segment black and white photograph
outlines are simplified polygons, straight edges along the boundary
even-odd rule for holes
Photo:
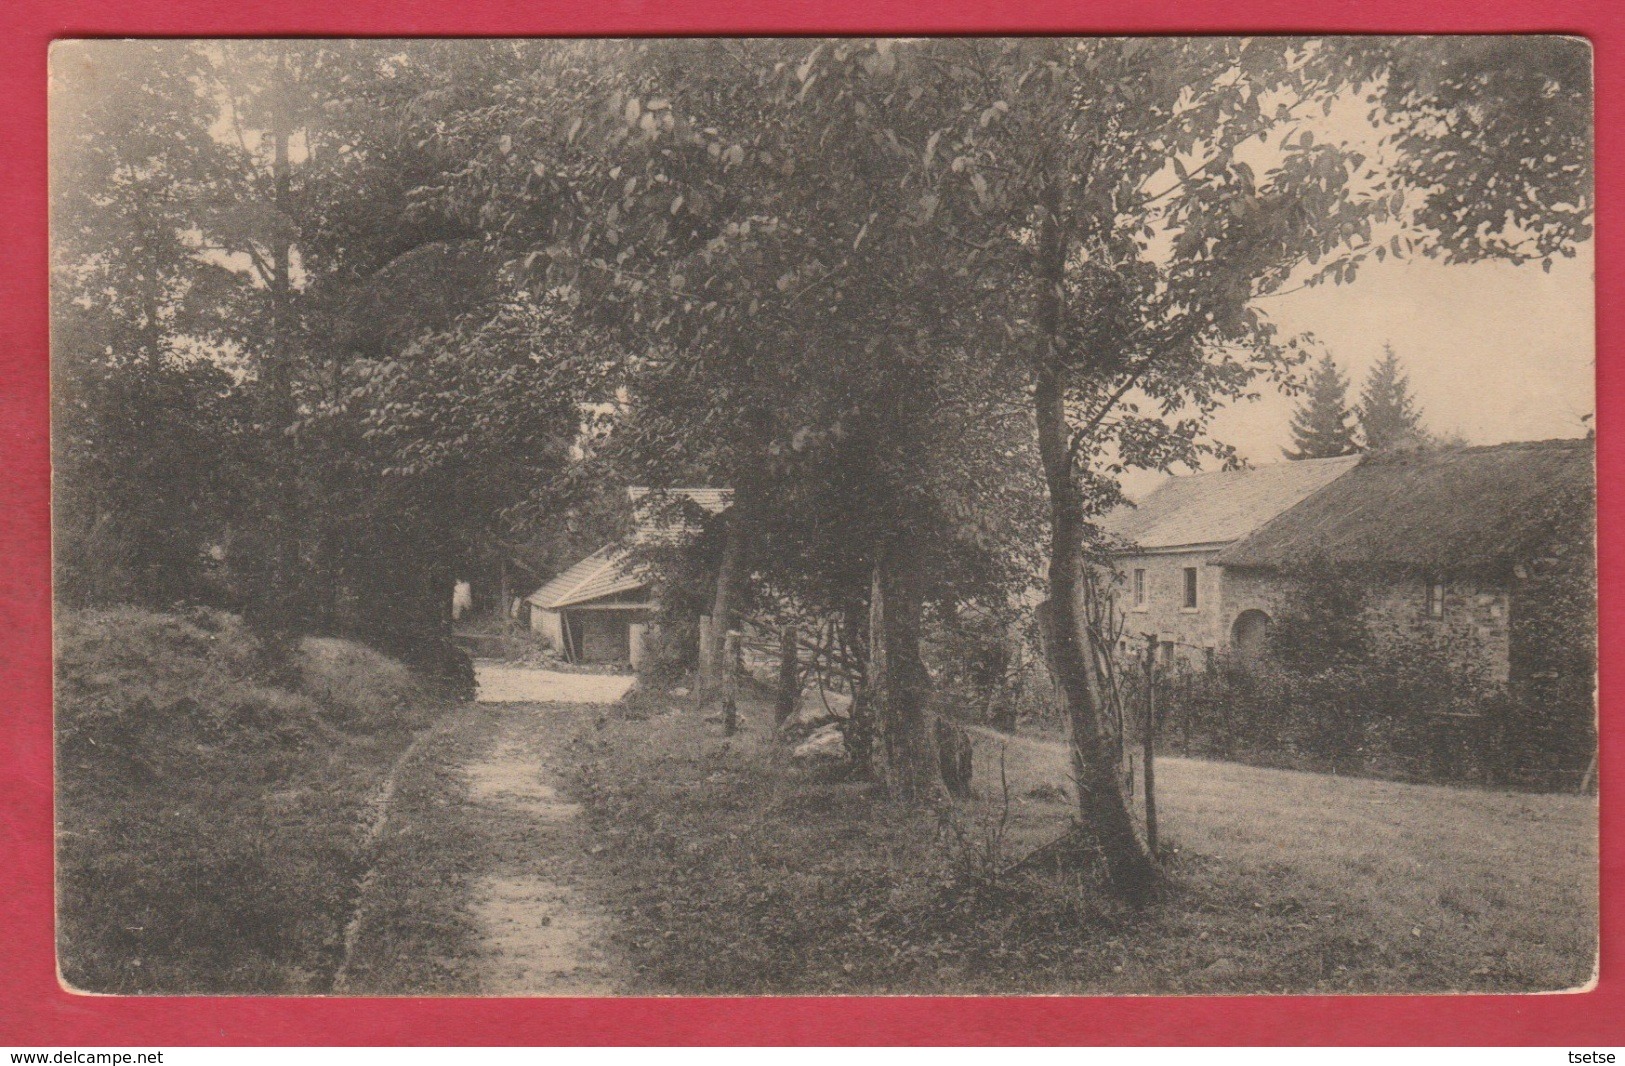
[[[1593,54],[1583,37],[1497,36],[70,39],[50,49],[49,146],[57,972],[62,987],[85,995],[370,997],[1328,995],[1581,992],[1596,983],[1599,938]]]

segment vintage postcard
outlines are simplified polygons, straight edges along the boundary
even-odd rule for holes
[[[50,109],[58,975],[70,991],[122,995],[494,996],[1537,993],[1587,988],[1598,956],[1597,657],[1592,51],[1580,37],[1270,37],[69,40],[51,49]]]

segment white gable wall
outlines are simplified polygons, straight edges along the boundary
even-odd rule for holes
[[[539,634],[549,646],[558,651],[563,651],[562,616],[560,612],[533,606],[531,613],[531,628],[533,632]]]

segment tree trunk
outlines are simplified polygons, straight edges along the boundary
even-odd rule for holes
[[[736,498],[728,516],[723,552],[718,570],[708,633],[709,645],[701,654],[701,688],[704,693],[718,691],[732,666],[725,653],[727,636],[732,626],[736,590],[748,545],[748,532],[740,501]]]
[[[511,631],[511,596],[506,557],[499,554],[498,565],[499,570],[498,597],[500,632],[507,633]]]
[[[1104,703],[1096,685],[1095,650],[1078,606],[1084,566],[1081,544],[1083,521],[1082,501],[1072,476],[1062,392],[1053,374],[1044,374],[1036,391],[1040,449],[1044,459],[1051,503],[1051,550],[1046,645],[1050,668],[1069,723],[1074,771],[1078,783],[1080,816],[1100,847],[1113,888],[1128,899],[1144,899],[1156,881],[1157,868],[1130,815],[1129,798],[1123,791]]]
[[[1155,792],[1155,747],[1157,706],[1156,673],[1156,653],[1159,640],[1155,634],[1148,637],[1147,686],[1142,739],[1142,784],[1144,800],[1144,818],[1147,849],[1154,858],[1158,851],[1158,827]]]
[[[841,637],[852,661],[861,665],[862,677],[852,679],[852,698],[845,735],[846,748],[854,777],[861,780],[873,779],[873,757],[874,718],[870,695],[874,670],[868,660],[865,615],[861,605],[851,605],[843,612]]]
[[[302,628],[300,584],[302,576],[300,544],[301,530],[297,520],[298,484],[293,438],[286,433],[297,415],[293,391],[293,327],[291,275],[292,238],[289,229],[291,188],[289,92],[285,70],[278,64],[270,97],[269,137],[272,154],[271,204],[279,229],[271,241],[268,286],[271,309],[271,335],[263,386],[259,391],[257,420],[261,423],[264,477],[259,486],[264,512],[252,537],[251,551],[256,557],[251,601],[245,608],[245,619],[264,633],[287,633]]]
[[[1081,821],[1098,846],[1114,891],[1129,901],[1146,899],[1157,881],[1158,868],[1136,826],[1123,785],[1094,658],[1097,653],[1080,606],[1085,564],[1082,549],[1085,514],[1081,491],[1075,477],[1070,427],[1066,415],[1067,369],[1059,354],[1066,245],[1061,230],[1062,191],[1057,180],[1046,189],[1044,215],[1040,224],[1038,252],[1043,273],[1039,290],[1039,325],[1044,341],[1037,360],[1034,398],[1038,443],[1049,497],[1051,531],[1046,646],[1049,667],[1068,721]]]
[[[885,753],[885,780],[891,796],[905,802],[918,802],[933,794],[935,769],[924,710],[930,682],[920,654],[921,601],[918,584],[910,564],[894,558],[884,547],[877,552],[872,575],[869,632],[871,645],[867,694]]]
[[[736,734],[738,727],[735,662],[738,654],[737,637],[733,632],[729,632],[725,639],[723,656],[726,664],[722,677],[722,712],[724,735],[730,737]]]
[[[939,768],[943,782],[950,796],[959,799],[970,799],[973,774],[973,747],[968,734],[963,728],[945,717],[937,717],[935,724],[935,736]]]

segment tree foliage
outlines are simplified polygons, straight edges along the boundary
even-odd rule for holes
[[[1363,386],[1357,411],[1360,431],[1365,449],[1375,451],[1422,443],[1429,438],[1422,424],[1422,413],[1415,405],[1401,360],[1390,344],[1384,343],[1384,357],[1372,367]]]
[[[437,107],[464,102],[461,61],[447,63],[439,46],[373,42],[148,42],[65,46],[53,59],[64,90],[55,95],[53,288],[55,292],[59,556],[72,596],[160,603],[201,597],[210,574],[219,573],[212,595],[284,629],[345,629],[409,651],[444,627],[448,581],[505,528],[504,511],[534,495],[562,467],[577,418],[569,394],[554,387],[567,360],[545,331],[546,307],[513,308],[496,298],[499,268],[461,220],[409,207],[408,190],[457,162],[429,150],[413,124]],[[498,398],[525,389],[536,402],[525,419],[480,402],[476,381]]]
[[[1284,453],[1292,460],[1316,459],[1352,455],[1359,451],[1354,416],[1347,399],[1348,383],[1329,352],[1323,355],[1310,374],[1304,396],[1290,424],[1294,447]]]
[[[1261,301],[1295,286],[1354,282],[1365,259],[1415,254],[1522,261],[1569,253],[1590,234],[1589,71],[1573,42],[1496,39],[946,39],[173,43],[129,45],[118,77],[63,104],[56,196],[59,374],[115,374],[121,389],[80,389],[85,414],[63,421],[72,475],[94,485],[63,528],[88,537],[105,513],[173,560],[218,539],[242,603],[298,625],[356,625],[403,634],[443,635],[450,576],[541,525],[594,515],[607,482],[733,487],[733,565],[774,601],[843,620],[853,655],[866,648],[892,723],[924,738],[920,629],[971,602],[998,609],[1035,582],[1049,595],[1047,651],[1072,730],[1084,837],[1124,894],[1144,897],[1155,877],[1113,761],[1116,740],[1084,614],[1092,519],[1120,502],[1118,476],[1228,454],[1204,429],[1221,406],[1295,374],[1305,346],[1277,329]],[[183,404],[198,421],[156,454],[208,451],[176,480],[173,496],[207,502],[212,484],[250,485],[183,545],[159,545],[158,521],[108,503],[121,470],[165,491],[131,448]],[[1327,361],[1310,387],[1335,402],[1302,423],[1301,455],[1352,452],[1341,378]],[[1316,135],[1316,121],[1350,101],[1366,105],[1400,163]]]
[[[233,402],[231,367],[204,357],[203,348],[232,346],[243,338],[244,299],[227,270],[198,258],[186,235],[195,201],[214,187],[222,156],[207,134],[210,111],[192,88],[203,64],[155,42],[108,42],[91,52],[82,44],[63,44],[53,53],[52,142],[53,459],[58,473],[54,500],[58,591],[67,602],[168,604],[210,598],[204,551],[221,535],[235,497],[241,407]]]
[[[1412,209],[1424,252],[1454,263],[1492,258],[1518,263],[1538,261],[1548,270],[1554,256],[1572,257],[1593,234],[1593,60],[1591,46],[1583,37],[1433,37],[1423,49],[1397,38],[1361,41],[1351,47],[1371,49],[1383,80],[1372,101],[1395,131],[1397,175],[1421,195]]]

